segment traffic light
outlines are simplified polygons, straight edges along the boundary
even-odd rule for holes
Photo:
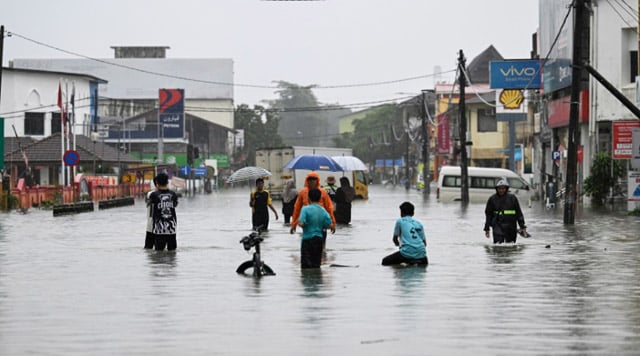
[[[194,156],[194,149],[193,145],[189,144],[187,146],[187,163],[188,165],[192,165],[193,164]]]

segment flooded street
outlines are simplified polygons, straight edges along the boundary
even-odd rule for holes
[[[251,257],[237,241],[250,231],[249,188],[181,198],[178,208],[178,250],[174,253],[143,250],[146,208],[140,199],[132,206],[54,218],[51,211],[31,209],[26,215],[14,212],[0,215],[0,355],[103,355],[202,354],[241,355],[256,352],[267,355],[319,354],[418,355],[637,355],[640,345],[640,219],[619,211],[579,209],[573,227],[562,224],[562,207],[546,211],[538,201],[529,208],[521,201],[531,239],[519,238],[516,246],[493,246],[482,231],[484,205],[472,204],[463,210],[459,204],[439,204],[434,197],[424,203],[419,192],[372,186],[369,201],[355,201],[351,226],[341,227],[327,241],[327,264],[319,271],[301,271],[299,265],[300,234],[290,235],[281,220],[271,222],[262,247],[263,258],[278,274],[260,279],[235,274],[236,266]],[[397,250],[391,240],[393,225],[399,214],[398,205],[407,199],[416,204],[416,218],[425,224],[430,265],[426,268],[397,268],[380,266],[381,258]],[[347,267],[329,267],[333,262]],[[281,202],[274,203],[280,214]]]

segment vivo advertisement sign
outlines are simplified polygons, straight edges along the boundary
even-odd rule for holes
[[[540,74],[540,66],[538,60],[513,60],[509,61],[490,61],[490,88],[495,89],[539,89],[541,85]]]

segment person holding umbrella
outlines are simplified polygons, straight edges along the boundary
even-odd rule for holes
[[[310,204],[309,193],[310,189],[318,189],[321,194],[320,201],[317,203],[327,211],[331,218],[332,223],[328,226],[332,233],[335,233],[336,220],[334,214],[333,203],[329,195],[320,185],[320,179],[319,174],[313,171],[308,173],[305,179],[305,186],[298,191],[298,196],[295,203],[292,218],[290,232],[291,234],[295,233],[302,207]],[[323,232],[323,250],[326,243],[326,229]]]
[[[278,215],[276,210],[272,204],[270,193],[266,190],[264,190],[264,178],[259,178],[255,180],[256,189],[251,192],[250,199],[250,206],[252,209],[252,222],[253,230],[260,228],[264,231],[268,231],[269,219],[268,208],[272,210],[275,215],[275,219],[278,220]]]

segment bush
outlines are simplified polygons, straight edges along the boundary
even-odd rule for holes
[[[586,195],[591,197],[592,202],[596,205],[603,205],[605,204],[610,191],[613,187],[618,179],[622,177],[623,173],[623,168],[618,161],[611,159],[608,153],[601,152],[595,156],[591,170],[591,175],[584,180],[584,191]],[[613,164],[613,176],[611,169],[611,164]]]

